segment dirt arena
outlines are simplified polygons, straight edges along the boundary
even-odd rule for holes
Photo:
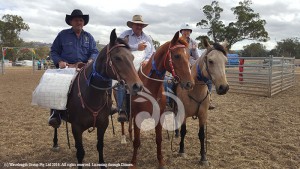
[[[209,112],[208,121],[208,144],[207,157],[211,166],[206,168],[216,169],[222,168],[231,169],[249,168],[300,169],[300,74],[297,73],[295,86],[270,98],[234,93],[229,93],[223,96],[212,95],[217,108]],[[53,129],[47,123],[49,113],[47,109],[31,105],[31,95],[44,71],[37,71],[33,74],[31,69],[15,69],[7,70],[5,75],[0,75],[0,122],[1,126],[0,141],[0,153],[1,169],[5,166],[18,163],[26,168],[42,168],[42,165],[58,164],[66,163],[70,165],[77,163],[73,137],[70,130],[71,149],[68,148],[66,134],[65,123],[59,128],[59,143],[61,148],[59,152],[51,151],[53,135]],[[199,165],[200,151],[198,136],[198,126],[197,121],[188,118],[186,142],[185,141],[187,158],[177,156],[179,140],[174,138],[173,147],[175,153],[171,149],[171,141],[167,139],[167,132],[163,130],[163,150],[168,169],[184,169],[205,168]],[[132,152],[132,144],[120,145],[120,125],[117,124],[116,115],[114,115],[114,122],[116,130],[116,136],[112,132],[112,125],[108,127],[105,137],[105,146],[104,150],[106,163],[116,164],[121,163],[130,163]],[[142,146],[139,151],[138,160],[138,166],[142,169],[157,168],[156,154],[155,131],[142,132],[141,137]],[[96,132],[89,133],[85,131],[84,136],[85,157],[84,164],[98,163],[98,154],[96,148]],[[31,164],[39,164],[39,167],[25,167]],[[9,168],[22,168],[9,166]],[[44,168],[56,168],[44,166]],[[70,168],[68,167],[55,167],[59,168]]]

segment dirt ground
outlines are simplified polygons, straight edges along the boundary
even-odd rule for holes
[[[259,96],[231,93],[221,96],[213,94],[213,101],[218,107],[208,113],[208,144],[207,157],[210,164],[208,168],[215,169],[223,168],[227,169],[240,168],[300,169],[300,74],[297,73],[295,86],[270,98]],[[77,163],[73,137],[70,130],[71,149],[67,147],[66,129],[64,123],[59,129],[59,136],[60,152],[51,151],[53,135],[53,129],[47,125],[49,110],[31,105],[32,92],[38,83],[43,71],[37,71],[33,74],[31,69],[15,69],[7,70],[5,75],[0,75],[0,122],[1,126],[0,141],[0,168],[11,165],[7,168],[20,168],[22,167],[12,167],[13,164],[26,166],[22,168],[55,168],[46,166],[66,163],[70,165]],[[196,120],[188,119],[186,142],[185,141],[187,158],[177,156],[179,139],[174,138],[173,143],[174,153],[171,149],[171,141],[167,139],[167,132],[163,130],[163,150],[168,169],[206,168],[199,165],[200,151],[198,136],[198,125]],[[116,135],[112,134],[112,127],[110,123],[105,136],[105,146],[104,150],[106,163],[116,164],[121,163],[130,164],[132,153],[132,144],[120,145],[120,126],[116,120],[116,114],[114,120]],[[155,136],[154,130],[141,133],[142,146],[139,151],[138,160],[139,169],[157,168]],[[84,138],[85,155],[84,164],[98,163],[98,156],[96,146],[96,132],[89,133],[85,131]],[[26,167],[35,164],[39,167]],[[55,167],[59,168],[71,168],[69,167]]]

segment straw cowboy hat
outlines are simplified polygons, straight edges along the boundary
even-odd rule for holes
[[[142,24],[143,26],[143,28],[149,25],[146,23],[145,24],[141,15],[134,15],[132,19],[132,21],[128,21],[127,24],[128,27],[132,28],[132,26],[134,23],[137,24]]]
[[[65,20],[68,25],[72,26],[70,23],[72,19],[76,17],[80,17],[83,18],[84,22],[84,26],[85,25],[89,22],[89,15],[83,15],[82,11],[78,9],[74,9],[72,13],[71,14],[71,15],[66,14]]]

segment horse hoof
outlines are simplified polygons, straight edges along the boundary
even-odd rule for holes
[[[127,144],[126,137],[127,136],[123,135],[121,137],[121,144]]]
[[[187,154],[185,153],[179,153],[179,156],[185,158],[187,158]]]
[[[127,168],[129,169],[136,169],[136,166],[131,166],[129,167]]]
[[[168,169],[164,166],[159,166],[158,169]]]
[[[204,161],[200,161],[200,163],[203,167],[204,166],[208,167],[209,166],[209,162],[206,160]]]
[[[54,152],[59,152],[60,148],[59,146],[54,146],[54,148],[53,146],[51,150]]]

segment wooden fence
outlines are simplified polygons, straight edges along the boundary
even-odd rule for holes
[[[265,96],[270,97],[295,85],[295,58],[277,57],[271,57],[239,57],[240,65],[226,65],[226,73],[228,82],[230,86],[230,92],[234,92],[250,94]]]

